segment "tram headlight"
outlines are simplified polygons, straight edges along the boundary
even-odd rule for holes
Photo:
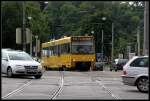
[[[72,60],[75,61],[75,59]]]

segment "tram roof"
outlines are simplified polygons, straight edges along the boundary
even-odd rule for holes
[[[71,38],[74,37],[93,37],[91,36],[76,36],[66,37],[65,35],[65,37],[55,40],[50,41],[48,42],[42,43],[42,47],[53,46],[54,45],[58,45],[71,42]]]

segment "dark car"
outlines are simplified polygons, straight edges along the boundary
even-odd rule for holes
[[[123,70],[123,66],[127,63],[128,59],[115,59],[112,63],[110,70],[110,71],[115,70],[115,71],[119,70]]]

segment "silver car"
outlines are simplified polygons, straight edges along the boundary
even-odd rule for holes
[[[148,78],[149,78],[148,72],[149,64],[148,66],[149,62],[149,57],[147,56],[134,56],[133,58],[126,63],[126,65],[124,65],[123,70],[122,80],[125,85],[137,86],[138,90],[141,92],[148,92],[149,88],[149,82]]]
[[[2,49],[2,67],[1,65],[2,69],[1,67],[2,73],[8,74],[6,75],[9,77],[13,77],[15,75],[23,75],[34,76],[36,79],[41,78],[41,77],[43,73],[43,69],[41,64],[33,59],[32,58],[30,55],[25,52],[21,51],[14,50],[8,49]]]

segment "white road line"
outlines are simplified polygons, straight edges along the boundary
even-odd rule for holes
[[[33,82],[30,81],[26,83],[17,89],[13,91],[2,97],[2,99],[7,98],[15,94],[16,93],[21,91],[22,89],[23,91],[23,88],[31,84]]]

